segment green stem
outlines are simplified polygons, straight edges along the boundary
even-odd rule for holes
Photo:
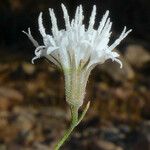
[[[78,121],[78,107],[72,106],[71,107],[71,113],[72,121],[71,125],[75,125],[75,127]]]
[[[72,121],[69,129],[67,130],[62,138],[57,145],[56,145],[54,150],[59,150],[60,148],[65,142],[67,140],[74,129],[82,120],[86,113],[89,107],[90,103],[91,102],[88,102],[84,110],[79,118],[78,117],[78,107],[72,106],[71,106],[70,110],[71,108],[71,113]]]
[[[63,137],[56,146],[55,149],[55,150],[59,150],[60,148],[68,138],[74,129],[77,125],[78,121],[78,108],[77,108],[73,106],[71,106],[71,111],[72,121],[70,127],[65,133]]]
[[[65,132],[64,136],[57,145],[56,144],[55,150],[59,150],[60,148],[68,138],[72,132],[75,127],[76,126],[71,125],[69,129]]]

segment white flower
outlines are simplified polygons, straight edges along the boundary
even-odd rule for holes
[[[83,15],[83,10],[81,5],[77,7],[74,19],[70,20],[66,7],[62,3],[62,9],[63,11],[66,28],[65,30],[59,30],[57,24],[57,20],[54,13],[53,9],[49,9],[52,25],[52,35],[46,34],[44,26],[43,27],[42,13],[40,13],[38,21],[39,26],[39,30],[43,38],[43,45],[39,45],[38,43],[32,36],[29,28],[27,33],[22,31],[27,35],[34,45],[36,47],[35,52],[35,56],[32,60],[33,64],[35,59],[42,57],[45,57],[56,65],[64,71],[66,87],[66,94],[68,102],[73,105],[77,105],[81,106],[83,102],[85,87],[91,70],[98,64],[104,63],[107,59],[111,59],[119,63],[122,68],[122,62],[118,59],[119,55],[118,53],[113,51],[113,50],[132,30],[127,31],[125,26],[121,34],[117,40],[111,45],[109,45],[109,39],[110,41],[112,23],[108,17],[110,11],[106,11],[106,12],[101,21],[97,30],[94,27],[96,12],[96,6],[93,6],[93,10],[90,19],[88,29],[85,29],[85,25],[83,23],[84,16]]]

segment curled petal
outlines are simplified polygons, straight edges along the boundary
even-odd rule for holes
[[[43,50],[45,47],[46,46],[40,46],[36,48],[35,51],[35,55],[39,55],[39,51]]]
[[[33,65],[34,63],[34,61],[40,57],[35,56],[31,61]]]
[[[122,68],[122,66],[123,66],[121,61],[117,58],[113,59],[118,63],[120,64],[120,68]]]

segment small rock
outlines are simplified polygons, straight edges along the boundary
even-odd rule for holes
[[[120,125],[119,124],[119,128],[122,133],[128,133],[132,130],[131,129],[128,125],[122,125],[124,124]]]
[[[119,146],[117,146],[113,143],[106,141],[100,140],[96,142],[97,145],[99,149],[106,150],[123,150],[123,148]]]
[[[14,89],[5,87],[0,87],[0,96],[6,97],[7,98],[11,100],[16,100],[14,101],[21,102],[23,99],[23,95],[18,91]]]
[[[23,98],[23,96],[19,91],[9,88],[4,87],[0,87],[0,109],[4,110],[8,109],[14,105],[14,104],[18,104],[18,103],[22,102]]]
[[[0,110],[6,110],[10,108],[11,107],[11,103],[9,101],[6,97],[0,96]]]
[[[11,141],[15,140],[19,130],[19,126],[15,126],[17,125],[15,124],[11,125],[8,125],[6,126],[2,129],[0,129],[0,138],[4,140],[6,143],[10,143]]]
[[[34,116],[31,114],[27,112],[22,113],[19,117],[18,115],[17,122],[24,132],[31,130],[34,124],[35,120]]]
[[[26,74],[30,75],[34,73],[35,71],[35,66],[30,63],[28,63],[24,62],[22,65],[23,70]]]
[[[8,126],[8,122],[9,114],[7,111],[2,111],[1,109],[0,114],[0,129],[3,129],[7,124]]]
[[[125,55],[126,58],[128,62],[132,65],[137,68],[141,68],[144,64],[150,61],[150,54],[145,48],[140,45],[129,45],[126,50]]]
[[[125,137],[124,134],[122,134],[118,128],[114,127],[108,127],[110,128],[103,127],[101,130],[101,137],[106,140],[113,142],[118,142],[124,138]]]
[[[37,150],[49,150],[50,148],[49,147],[37,142],[34,144],[34,146],[36,149]]]

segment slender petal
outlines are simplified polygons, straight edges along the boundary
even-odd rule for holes
[[[74,21],[75,19],[74,25],[77,27],[79,19],[79,6],[78,6],[75,13],[75,18]]]
[[[70,21],[69,17],[68,12],[65,6],[62,4],[62,6],[61,4],[64,15],[65,22],[66,26],[66,30],[69,30],[70,28]]]
[[[110,51],[114,49],[115,47],[119,45],[122,40],[133,30],[130,30],[126,32],[126,28],[125,26],[120,36],[109,48]]]
[[[57,36],[58,32],[57,20],[54,12],[53,9],[49,9],[50,17],[51,17],[52,27],[52,31],[54,36]]]
[[[98,33],[100,34],[105,24],[109,14],[109,11],[107,10],[101,21],[98,29]]]
[[[42,14],[44,13],[41,12],[38,19],[39,29],[40,32],[43,37],[47,36],[46,35],[45,29],[43,25]]]
[[[91,31],[91,28],[92,30],[95,22],[96,10],[96,6],[94,4],[92,12],[89,23],[89,27],[88,30]]]
[[[81,25],[82,25],[83,20],[84,18],[83,13],[83,9],[81,4],[79,7],[79,20],[78,24]]]
[[[36,48],[37,47],[39,46],[38,42],[34,39],[31,33],[30,28],[28,28],[28,33],[24,31],[21,31],[25,34],[26,34]]]

